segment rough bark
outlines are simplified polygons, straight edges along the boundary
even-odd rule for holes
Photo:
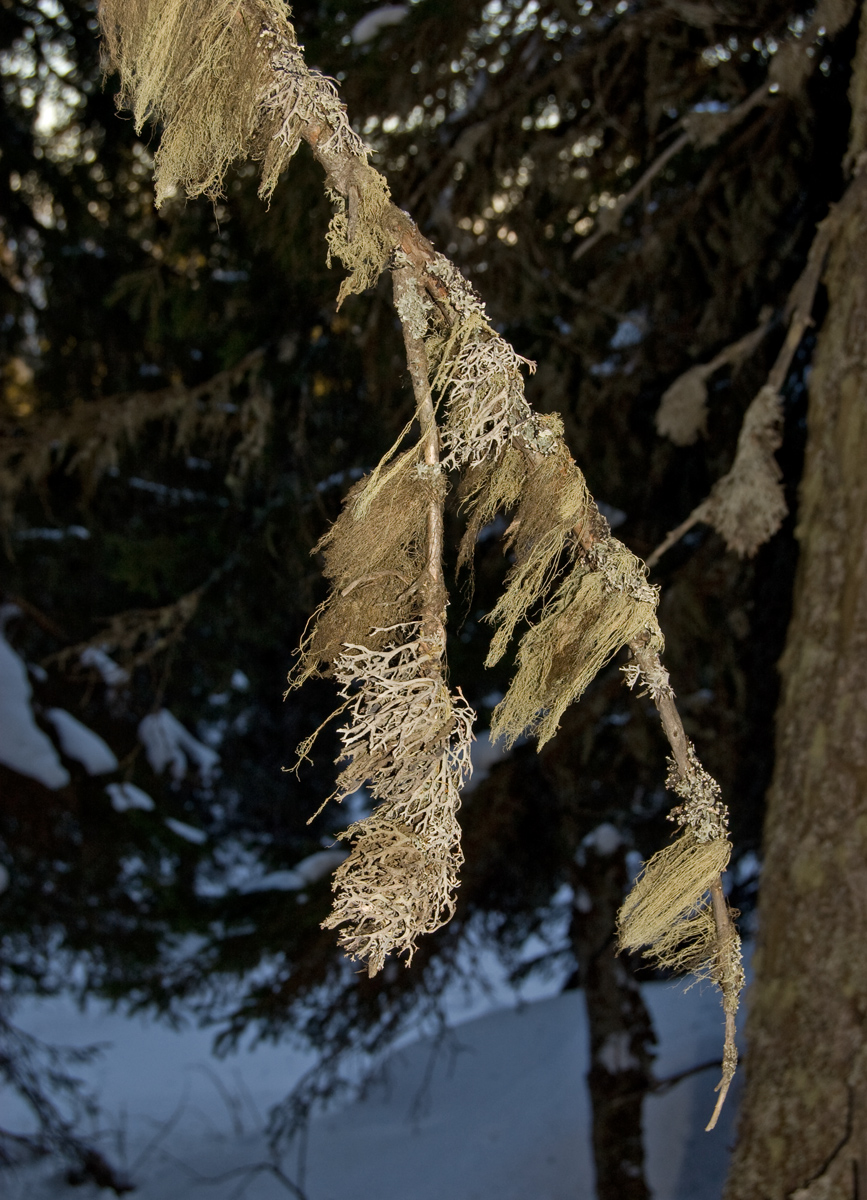
[[[759,910],[759,929],[747,1024],[746,1084],[725,1200],[855,1200],[867,1187],[867,701],[862,674],[867,655],[867,170],[864,163],[867,123],[867,20],[862,10],[862,30],[852,78],[853,120],[849,162],[857,173],[842,203],[847,209],[835,233],[825,276],[829,307],[818,338],[809,388],[808,439],[798,518],[800,553],[792,619],[781,667],[783,689],[777,720],[777,757],[765,827],[765,862]]]

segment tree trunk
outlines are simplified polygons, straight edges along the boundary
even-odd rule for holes
[[[616,956],[615,925],[627,882],[623,846],[613,827],[604,825],[583,849],[574,868],[573,882],[576,898],[569,934],[578,964],[579,982],[584,991],[588,1017],[591,1061],[587,1079],[592,1108],[592,1132],[597,1200],[648,1200],[650,1192],[646,1182],[642,1130],[642,1106],[651,1084],[655,1039],[652,1024],[638,985],[625,959]]]
[[[819,334],[810,381],[806,464],[801,488],[798,533],[801,546],[792,618],[781,666],[783,689],[777,717],[777,756],[765,827],[765,863],[761,891],[754,981],[749,996],[745,1090],[739,1120],[739,1138],[731,1165],[725,1200],[840,1200],[867,1195],[867,693],[862,676],[867,659],[867,160],[867,20],[864,11],[852,85],[853,112],[849,162],[857,174],[843,202],[827,265],[828,312]]]

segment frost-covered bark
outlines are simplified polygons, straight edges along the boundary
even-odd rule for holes
[[[783,688],[777,723],[777,762],[767,813],[759,933],[747,1025],[746,1088],[726,1200],[847,1200],[863,1195],[867,1182],[867,956],[863,939],[867,916],[867,701],[862,676],[867,646],[867,310],[867,26],[864,16],[853,78],[853,119],[850,162],[857,173],[844,200],[826,271],[829,310],[819,334],[810,383],[807,455],[800,497],[798,534],[801,546],[793,615],[781,667]]]

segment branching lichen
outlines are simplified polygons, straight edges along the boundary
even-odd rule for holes
[[[352,843],[351,853],[334,875],[335,904],[325,927],[341,929],[340,942],[350,956],[366,961],[371,975],[380,970],[388,953],[404,954],[409,965],[419,936],[436,930],[451,917],[462,859],[457,815],[460,787],[471,771],[470,752],[474,714],[461,695],[451,693],[442,678],[439,661],[428,654],[419,624],[387,630],[387,644],[379,651],[348,644],[335,665],[342,697],[349,702],[350,721],[340,729],[345,765],[338,778],[336,798],[341,799],[366,785],[377,805],[370,817],[352,825],[340,836]]]

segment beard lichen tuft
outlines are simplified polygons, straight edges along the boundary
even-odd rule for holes
[[[656,618],[656,591],[647,584],[642,563],[614,538],[594,546],[594,554],[580,557],[543,609],[538,620],[521,639],[517,655],[518,669],[507,693],[493,713],[491,730],[494,738],[503,737],[510,746],[525,732],[537,737],[540,747],[556,733],[560,718],[568,705],[581,696],[592,679],[623,645],[641,635],[647,635],[653,644],[662,646]]]
[[[360,164],[354,171],[347,198],[332,190],[331,197],[337,208],[327,231],[328,266],[334,257],[338,258],[351,273],[342,282],[338,294],[337,305],[338,309],[347,296],[360,293],[374,285],[387,264],[395,246],[394,236],[384,218],[391,206],[390,192],[382,175],[365,164]]]
[[[723,802],[719,785],[702,766],[691,743],[687,742],[685,756],[670,760],[666,786],[683,800],[668,816],[683,829],[675,841],[655,854],[647,863],[621,907],[617,920],[619,950],[640,951],[651,963],[676,973],[689,972],[697,979],[710,979],[720,990],[727,1021],[720,1098],[708,1128],[712,1128],[737,1064],[734,1019],[744,982],[740,939],[722,889],[721,876],[728,864],[732,848],[728,836],[728,811]]]
[[[728,864],[732,846],[724,838],[701,843],[691,830],[687,829],[670,844],[659,851],[647,862],[618,914],[618,935],[620,948],[624,950],[642,950],[655,964],[675,970],[683,969],[683,958],[705,961],[711,956],[715,932],[712,914],[708,922],[704,914],[708,911],[707,892]]]
[[[699,437],[706,435],[707,419],[707,379],[710,369],[702,363],[692,367],[676,379],[664,392],[655,419],[656,430],[661,436],[668,437],[676,446],[691,446]]]
[[[427,489],[421,485],[415,468],[419,459],[417,448],[401,455],[387,468],[387,486],[375,472],[359,482],[349,491],[339,517],[313,549],[323,557],[323,572],[331,585],[330,594],[311,619],[299,649],[297,661],[289,677],[290,687],[297,687],[313,676],[331,674],[346,642],[365,644],[372,649],[380,647],[385,634],[375,632],[411,619],[418,607],[416,588],[425,566],[425,535],[428,500]],[[366,489],[374,488],[376,495],[366,503]]]
[[[762,545],[778,531],[788,511],[781,481],[782,473],[774,455],[781,443],[780,427],[782,419],[781,398],[771,386],[764,386],[747,409],[739,436],[735,459],[729,472],[717,481],[702,508],[702,519],[713,525],[723,538],[728,548],[741,556],[752,557]]]
[[[191,197],[203,194],[214,199],[219,196],[226,171],[232,162],[252,155],[271,138],[260,99],[273,78],[271,55],[278,42],[296,44],[286,4],[278,0],[130,0],[100,0],[99,16],[109,68],[119,71],[122,86],[118,103],[132,110],[138,132],[148,120],[159,120],[164,127],[155,160],[156,205],[180,188]]]
[[[519,622],[525,618],[532,606],[547,595],[561,567],[564,553],[588,527],[594,510],[583,475],[566,454],[558,454],[542,459],[532,471],[528,471],[517,508],[507,534],[507,547],[515,557],[507,576],[505,590],[486,620],[497,626],[486,661],[487,667],[496,664],[504,654]]]

